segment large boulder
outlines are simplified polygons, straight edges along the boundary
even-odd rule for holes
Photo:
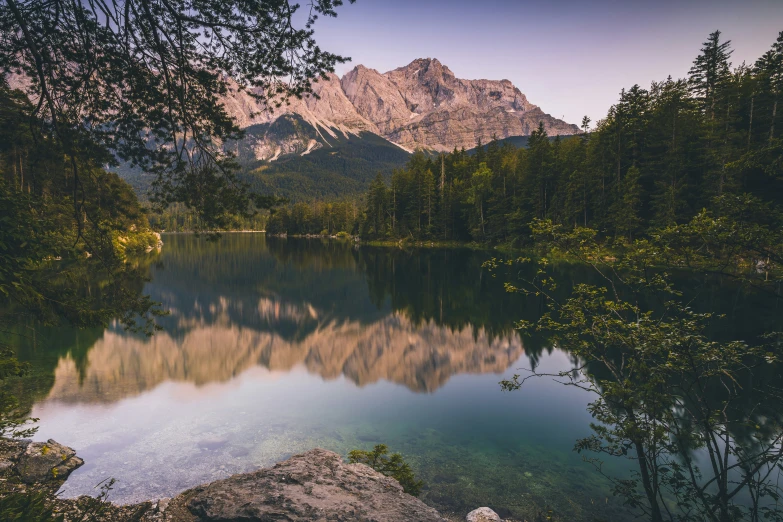
[[[377,522],[446,522],[437,512],[419,500],[405,493],[399,483],[362,464],[345,464],[339,454],[321,449],[315,449],[293,457],[270,468],[238,475],[195,488],[174,499],[165,513],[174,520],[223,521],[241,520],[246,522],[273,520],[300,521],[329,520]]]
[[[468,522],[502,522],[501,518],[496,512],[491,509],[487,507],[481,507],[477,509],[472,511],[467,515],[466,520]]]
[[[46,482],[52,480],[63,480],[74,470],[83,464],[83,460],[75,456],[75,450],[50,439],[46,442],[35,442],[28,445],[16,462],[16,471],[24,482],[29,484],[39,482]]]

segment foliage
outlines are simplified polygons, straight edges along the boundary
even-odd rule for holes
[[[49,501],[49,493],[46,491],[31,492],[18,492],[10,493],[0,497],[0,519],[10,522],[59,522],[64,520],[63,514],[56,514],[53,509]]]
[[[29,364],[18,361],[13,351],[9,348],[0,344],[0,437],[11,437],[15,438],[31,436],[36,430],[28,425],[35,419],[28,419],[20,409],[19,402],[16,397],[7,391],[2,385],[5,380],[14,377],[23,377],[29,370]]]
[[[154,200],[163,207],[177,201],[196,211],[207,230],[224,229],[231,216],[245,213],[250,202],[245,185],[236,177],[236,164],[220,145],[242,134],[219,100],[231,92],[242,91],[274,108],[290,97],[312,92],[312,83],[347,59],[320,49],[314,39],[314,25],[319,16],[334,16],[343,0],[314,0],[303,18],[298,14],[300,6],[284,0],[226,3],[219,0],[200,1],[184,0],[115,0],[93,3],[40,0],[9,0],[0,7],[0,71],[13,74],[37,103],[32,114],[44,122],[43,133],[73,160],[94,159],[98,165],[117,164],[118,160],[156,175]],[[72,161],[68,174],[77,193],[90,173],[77,161]],[[82,201],[74,197],[74,219],[81,219]]]
[[[316,202],[311,204],[299,203],[277,209],[271,214],[267,223],[266,231],[270,234],[313,235],[332,235],[342,232],[353,235],[357,230],[356,218],[359,212],[358,208],[354,203],[346,201],[336,201],[331,203]]]
[[[591,425],[594,434],[577,442],[575,449],[603,472],[602,456],[630,458],[636,464],[631,478],[608,475],[615,495],[619,496],[648,520],[696,521],[783,520],[783,514],[775,507],[782,492],[776,478],[783,462],[783,418],[779,406],[783,391],[779,370],[780,359],[779,332],[769,331],[759,339],[718,341],[707,335],[709,324],[721,318],[692,310],[667,273],[691,258],[667,255],[697,238],[711,242],[713,250],[703,250],[697,261],[735,274],[736,261],[759,249],[779,249],[782,242],[779,229],[771,230],[762,223],[741,223],[727,218],[713,219],[705,212],[675,232],[670,229],[652,235],[652,240],[637,240],[622,251],[609,251],[592,230],[578,227],[571,232],[549,221],[535,221],[531,226],[537,238],[593,267],[603,280],[603,284],[576,284],[567,299],[556,298],[552,292],[563,282],[550,276],[547,259],[542,259],[537,275],[519,285],[507,284],[508,291],[543,295],[547,301],[547,311],[536,323],[520,323],[519,327],[546,333],[554,345],[565,348],[574,356],[576,367],[552,375],[562,383],[586,390],[597,397],[588,407],[596,422]],[[517,375],[501,384],[505,390],[518,390],[528,378],[539,375],[534,372],[524,378]],[[776,285],[768,276],[761,282],[749,275],[747,281],[763,285]],[[748,228],[753,232],[754,243],[744,243]],[[685,239],[674,244],[673,236]]]
[[[68,520],[75,522],[90,522],[102,520],[118,520],[128,518],[117,515],[115,507],[107,500],[116,482],[114,478],[103,481],[94,487],[99,490],[97,497],[83,496],[67,504],[60,503],[54,490],[50,486],[39,484],[29,485],[18,491],[12,490],[4,493],[0,498],[0,517],[3,521],[36,522],[57,522]]]
[[[32,106],[19,92],[0,88],[0,114],[4,115],[0,145],[0,287],[0,324],[17,321],[20,315],[32,315],[47,325],[63,319],[77,326],[104,324],[117,317],[123,317],[127,326],[143,328],[149,332],[154,328],[154,318],[161,313],[150,299],[140,294],[144,276],[137,265],[127,262],[127,255],[155,244],[158,240],[150,231],[140,207],[130,188],[114,174],[98,169],[89,160],[82,165],[89,177],[84,179],[76,196],[80,201],[82,220],[73,221],[74,192],[64,173],[76,159],[64,159],[57,145],[29,128]]]
[[[173,203],[167,208],[159,212],[153,212],[148,215],[150,226],[155,229],[167,232],[183,232],[203,230],[205,228],[199,222],[198,214],[179,203]],[[250,230],[259,231],[265,229],[269,216],[268,210],[251,209],[252,211],[249,215],[237,216],[228,224],[228,230]]]
[[[383,444],[375,445],[372,451],[356,450],[352,450],[349,454],[349,462],[365,464],[386,476],[393,478],[399,482],[406,493],[414,496],[418,496],[424,484],[421,480],[416,480],[413,472],[408,464],[404,460],[401,454],[395,453],[389,455],[387,446]]]

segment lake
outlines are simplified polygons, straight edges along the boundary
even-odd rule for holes
[[[164,235],[164,251],[152,266],[145,291],[171,313],[159,321],[163,329],[151,337],[125,332],[119,325],[97,330],[41,329],[17,346],[21,358],[33,362],[37,375],[32,416],[39,418],[36,440],[52,438],[75,449],[86,463],[65,482],[64,497],[96,493],[95,486],[110,476],[118,480],[109,498],[119,504],[171,496],[198,484],[266,466],[316,446],[343,454],[380,443],[403,455],[426,484],[421,499],[446,513],[461,514],[487,504],[504,517],[529,518],[552,509],[558,520],[631,520],[618,501],[610,496],[607,482],[573,450],[575,439],[590,434],[589,394],[545,378],[533,379],[517,392],[502,393],[498,382],[530,367],[545,372],[572,368],[570,355],[549,346],[543,338],[521,336],[513,324],[520,319],[534,320],[544,307],[541,299],[505,293],[502,283],[520,277],[519,266],[494,275],[480,266],[494,253],[464,249],[402,249],[359,247],[347,242],[267,238],[263,234],[235,233],[213,244],[191,235]],[[751,336],[754,327],[779,320],[778,303],[760,303],[746,292],[693,277],[685,281],[707,306],[730,310],[731,315],[713,325],[717,336]],[[556,269],[567,283],[591,280],[587,267],[564,266]],[[618,461],[604,470],[624,474],[625,464]]]

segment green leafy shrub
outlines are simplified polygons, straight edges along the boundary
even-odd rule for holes
[[[404,461],[402,455],[398,453],[388,454],[388,447],[384,444],[379,444],[374,447],[372,451],[356,450],[351,451],[348,457],[350,463],[360,463],[365,464],[384,475],[395,479],[401,484],[405,493],[415,496],[419,495],[424,484],[422,480],[416,480],[415,476],[409,465]]]
[[[0,519],[4,521],[13,522],[59,522],[64,520],[63,516],[59,514],[55,514],[53,510],[47,503],[47,494],[43,491],[38,492],[18,493],[13,493],[0,497]]]

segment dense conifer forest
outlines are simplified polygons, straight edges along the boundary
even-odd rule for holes
[[[636,85],[621,91],[619,100],[591,132],[589,118],[582,121],[583,135],[568,138],[548,137],[541,127],[530,136],[524,149],[507,142],[493,141],[472,151],[458,150],[440,156],[417,151],[403,169],[394,172],[389,183],[379,173],[360,205],[337,204],[339,219],[333,219],[333,204],[302,204],[278,210],[267,223],[269,233],[317,233],[343,230],[370,239],[452,240],[499,244],[524,244],[529,236],[529,224],[534,218],[549,219],[558,224],[596,228],[603,236],[631,240],[657,228],[685,223],[704,209],[719,213],[728,196],[747,195],[744,201],[771,218],[780,198],[783,148],[780,100],[783,87],[783,33],[755,63],[731,66],[731,44],[716,30],[703,45],[686,79],[667,78],[646,88]]]

